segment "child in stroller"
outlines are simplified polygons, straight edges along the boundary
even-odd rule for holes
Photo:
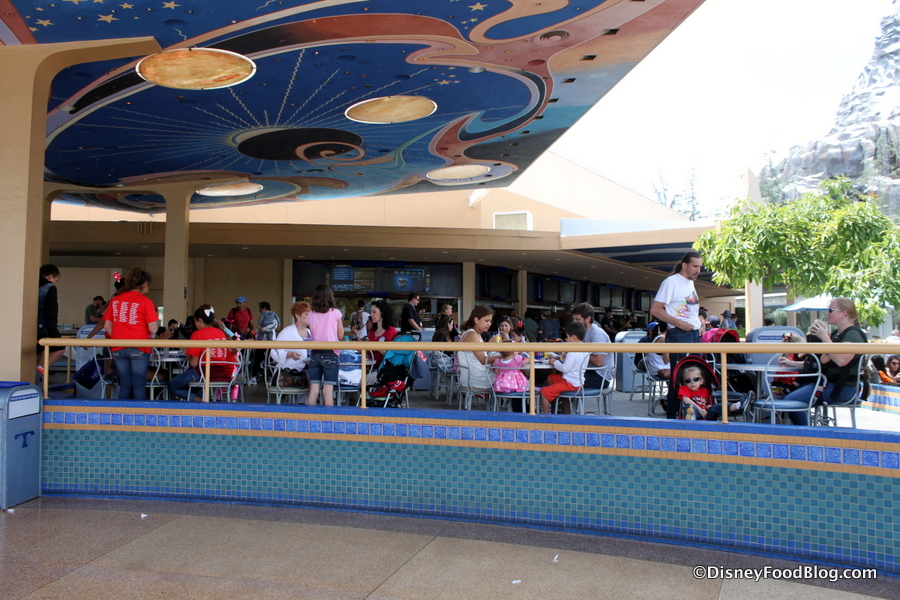
[[[715,402],[714,392],[719,386],[719,380],[709,363],[699,356],[690,355],[677,362],[675,373],[674,384],[678,386],[677,396],[680,403],[679,418],[690,420],[703,420],[716,421],[721,418],[722,404]],[[729,414],[737,414],[744,409],[745,396],[741,396],[734,402],[729,404]]]

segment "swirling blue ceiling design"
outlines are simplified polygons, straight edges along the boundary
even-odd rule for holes
[[[47,108],[46,180],[103,190],[66,194],[68,200],[127,210],[153,212],[166,209],[162,196],[141,196],[120,188],[173,177],[235,174],[264,186],[255,195],[214,198],[195,196],[191,205],[197,208],[428,191],[456,187],[505,186],[575,122],[703,0],[427,0],[173,0],[53,0],[2,0],[0,40],[4,45],[82,41],[154,35],[164,49],[213,48],[244,55],[256,64],[256,75],[242,83],[221,89],[185,90],[153,85],[136,74],[138,58],[75,65],[56,76]],[[362,122],[347,117],[346,110],[362,101],[397,96],[428,99],[437,107],[429,114],[398,122]],[[447,167],[469,167],[460,176]]]

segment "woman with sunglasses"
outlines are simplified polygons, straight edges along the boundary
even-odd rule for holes
[[[860,355],[849,353],[824,353],[820,358],[823,373],[826,377],[827,383],[820,397],[830,405],[839,405],[851,402],[856,394],[860,370]],[[828,310],[828,326],[820,320],[815,321],[810,328],[810,334],[816,336],[822,343],[867,343],[866,335],[859,327],[855,305],[851,299],[844,297],[839,297],[831,300]],[[786,395],[783,400],[805,402],[812,396],[814,383],[810,383]],[[793,425],[808,425],[808,412],[788,412]]]
[[[885,374],[892,380],[894,384],[900,384],[900,356],[892,355],[888,359],[886,365]]]

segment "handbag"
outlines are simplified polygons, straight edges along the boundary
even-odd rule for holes
[[[76,371],[72,377],[73,381],[87,389],[91,389],[96,386],[99,381],[101,376],[97,364],[94,360],[91,360]]]

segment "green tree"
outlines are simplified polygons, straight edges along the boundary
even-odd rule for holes
[[[782,283],[798,294],[809,296],[825,293],[854,298],[861,320],[877,322],[886,314],[888,305],[900,306],[900,282],[894,265],[900,264],[900,229],[878,209],[877,199],[860,199],[852,189],[852,181],[846,178],[823,181],[818,192],[810,192],[797,201],[780,205],[754,203],[747,199],[738,201],[717,228],[701,234],[694,247],[703,254],[705,265],[715,271],[714,280],[717,284],[743,288],[746,281],[762,282],[770,289],[776,283]]]

